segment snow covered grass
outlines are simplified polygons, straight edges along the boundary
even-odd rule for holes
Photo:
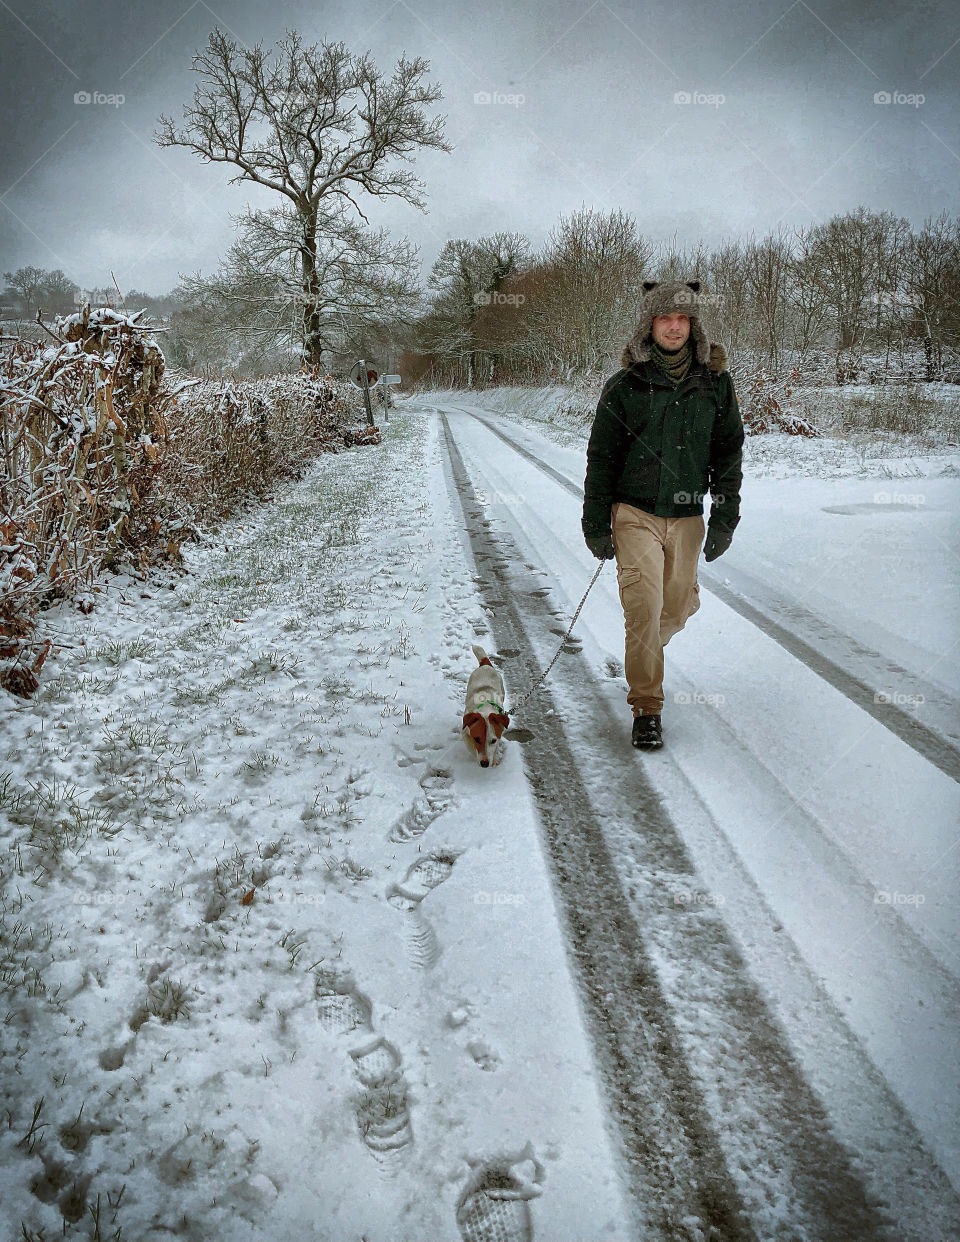
[[[125,573],[101,577],[96,609],[84,617],[62,602],[46,619],[61,641],[32,700],[11,700],[0,746],[0,1191],[9,1228],[27,1239],[62,1236],[128,1239],[309,1236],[321,1221],[324,1236],[449,1236],[469,1165],[450,1151],[442,1114],[458,1118],[500,1057],[433,1049],[422,1022],[487,1051],[462,1000],[463,968],[445,981],[438,889],[471,874],[455,813],[459,710],[473,656],[463,636],[486,632],[442,494],[430,491],[436,443],[424,434],[425,417],[396,410],[381,445],[320,458],[303,479],[278,485],[273,504],[247,507],[183,554],[189,574],[170,566],[141,581]],[[566,970],[561,956],[540,968],[553,1005]],[[459,1095],[437,1094],[451,1073],[471,1080]],[[467,913],[490,924],[488,908],[469,903]]]
[[[955,447],[960,443],[960,385],[910,383],[897,385],[851,386],[819,390],[795,389],[794,404],[823,431],[851,436],[861,433],[882,432],[908,438],[914,437],[923,441],[929,452],[943,445]]]
[[[342,951],[346,906],[374,872],[364,846],[351,843],[350,834],[372,818],[358,807],[372,793],[368,762],[342,772],[342,739],[351,734],[373,746],[387,724],[406,718],[389,665],[402,665],[412,646],[407,622],[392,596],[416,603],[406,575],[389,569],[411,555],[377,547],[367,530],[384,476],[344,460],[342,469],[321,469],[278,499],[269,519],[257,508],[221,529],[222,550],[186,549],[196,575],[148,589],[159,594],[150,622],[125,622],[123,606],[136,584],[122,575],[86,625],[63,605],[50,623],[74,627],[76,640],[56,657],[33,702],[13,706],[0,764],[0,802],[5,818],[0,906],[0,987],[3,993],[5,1126],[6,1206],[16,1206],[29,1237],[56,1229],[95,1206],[126,1236],[152,1237],[151,1215],[175,1221],[196,1211],[197,1179],[220,1163],[242,1178],[250,1145],[242,1143],[227,1161],[220,1120],[187,1121],[187,1142],[168,1145],[169,1167],[108,1152],[139,1131],[155,1158],[195,1109],[177,1109],[177,1067],[216,1032],[217,1017],[257,1022],[302,1008],[313,987],[305,972]],[[109,1112],[97,1155],[110,1174],[92,1179],[75,1145],[69,1161],[56,1128],[84,1111],[97,1120]],[[415,453],[409,424],[397,418],[383,468],[389,479],[400,457]],[[270,1077],[277,1051],[252,1054],[248,1072]],[[370,1125],[390,1111],[390,1102],[371,1095],[362,1108]],[[252,956],[266,973],[258,1000],[247,993]],[[183,1202],[165,1208],[164,1184],[183,1188]],[[100,1092],[90,1083],[90,1056],[106,1078]],[[358,583],[349,553],[361,553],[367,577]],[[79,956],[74,947],[92,933],[100,944]],[[143,1040],[161,1055],[138,1057]],[[291,981],[274,990],[270,971]],[[87,1084],[80,1099],[70,1080]],[[210,1009],[211,989],[223,1002]],[[105,1213],[107,1196],[120,1207]]]

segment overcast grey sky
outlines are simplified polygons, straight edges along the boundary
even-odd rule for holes
[[[179,121],[197,80],[189,62],[216,26],[243,44],[274,43],[291,27],[311,42],[343,40],[354,53],[369,52],[388,75],[400,54],[425,57],[444,97],[433,111],[444,113],[453,153],[425,152],[413,166],[426,185],[427,215],[397,200],[371,204],[370,219],[419,244],[425,273],[445,240],[502,230],[523,232],[538,247],[560,215],[584,205],[628,210],[653,240],[706,241],[814,222],[859,205],[895,211],[919,226],[925,216],[960,207],[960,9],[940,0],[826,4],[821,0],[748,0],[733,7],[688,0],[656,4],[631,0],[516,0],[466,4],[451,0],[273,0],[150,0],[0,0],[0,272],[28,264],[62,269],[82,286],[104,283],[112,268],[122,289],[168,292],[181,272],[212,271],[234,237],[230,214],[272,200],[267,192],[227,183],[231,171],[178,149],[160,149],[152,139],[161,111]],[[122,105],[74,103],[77,92],[125,96]],[[877,92],[924,99],[878,104]],[[491,103],[474,102],[478,91],[495,96]]]

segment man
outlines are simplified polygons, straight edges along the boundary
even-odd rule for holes
[[[646,750],[662,746],[663,648],[699,607],[697,564],[704,538],[703,497],[710,490],[711,506],[704,553],[706,562],[718,558],[730,545],[739,517],[744,431],[723,345],[711,344],[698,317],[700,281],[645,282],[641,320],[622,353],[622,367],[603,386],[588,444],[582,527],[587,546],[598,559],[617,558],[619,591],[625,619],[625,670],[633,716],[632,745]]]

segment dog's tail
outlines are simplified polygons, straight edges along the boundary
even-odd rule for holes
[[[483,648],[475,644],[472,644],[472,649],[479,663],[481,664],[485,662],[492,663]]]

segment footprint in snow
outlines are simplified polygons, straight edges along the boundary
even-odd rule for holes
[[[419,859],[410,867],[402,884],[390,886],[387,892],[387,901],[405,914],[404,933],[408,953],[413,964],[419,968],[428,969],[438,960],[441,950],[434,931],[423,915],[419,907],[426,896],[447,878],[452,871],[456,856],[451,853],[438,852]]]
[[[52,1203],[68,1184],[71,1180],[71,1173],[65,1165],[54,1159],[48,1157],[41,1149],[39,1153],[43,1166],[42,1172],[34,1174],[30,1182],[30,1191],[40,1201],[47,1204]]]
[[[456,1217],[463,1242],[533,1242],[533,1225],[530,1201],[542,1193],[543,1168],[532,1154],[532,1148],[529,1143],[524,1151],[515,1156],[506,1156],[483,1162],[477,1166],[457,1206]]]
[[[358,1077],[363,1085],[369,1087],[377,1086],[394,1079],[400,1073],[402,1064],[400,1055],[394,1046],[381,1036],[377,1036],[374,1042],[364,1047],[353,1050],[350,1054]]]
[[[418,904],[434,889],[450,876],[457,856],[454,852],[436,851],[415,861],[410,867],[402,884],[392,886],[391,894]]]
[[[354,1104],[358,1127],[363,1141],[385,1173],[394,1173],[414,1142],[407,1097],[408,1088],[402,1072],[402,1059],[398,1050],[373,1029],[371,1003],[355,986],[349,974],[332,971],[319,971],[314,984],[321,1030],[339,1036],[351,1035],[364,1041],[348,1051],[361,1091]]]
[[[431,766],[418,781],[424,794],[416,798],[413,804],[402,813],[390,830],[389,839],[394,842],[401,842],[421,837],[435,820],[457,801],[452,791],[453,779],[449,770]]]
[[[339,976],[331,972],[320,971],[316,976],[315,993],[318,1009],[318,1019],[323,1030],[328,1033],[338,1035],[360,1029],[372,1030],[371,1022],[372,1008],[370,1001],[354,988],[349,976]]]
[[[379,1039],[372,1046],[352,1053],[356,1074],[364,1089],[355,1105],[358,1126],[365,1145],[375,1158],[382,1172],[392,1175],[402,1165],[414,1142],[408,1100],[408,1088],[402,1072],[400,1055],[387,1041]]]

